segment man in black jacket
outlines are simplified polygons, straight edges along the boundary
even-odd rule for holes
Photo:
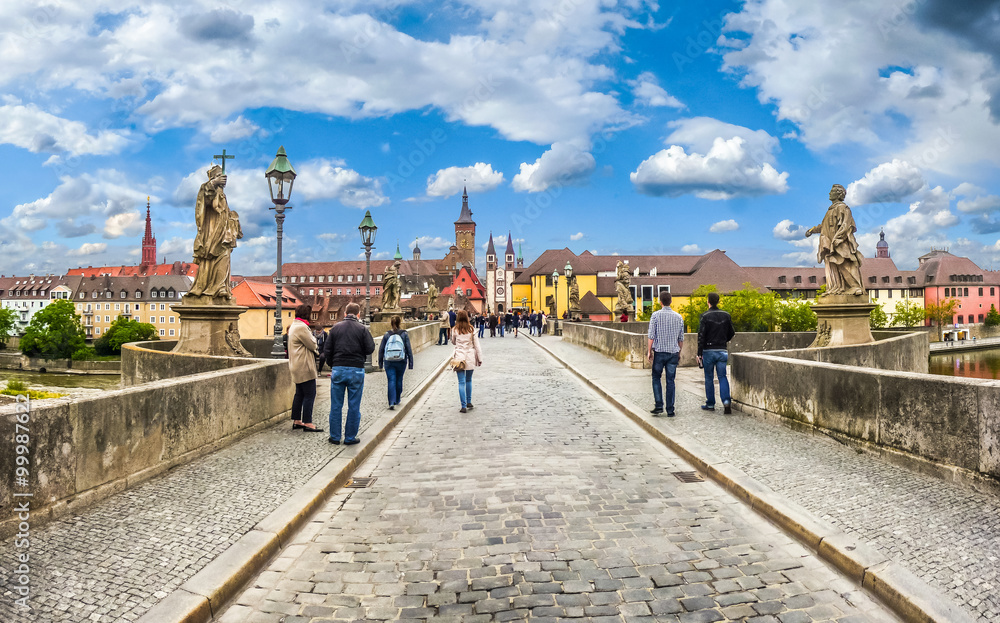
[[[360,408],[365,376],[365,358],[374,352],[375,346],[374,341],[367,327],[359,321],[357,316],[361,307],[356,303],[349,303],[345,311],[345,318],[331,328],[324,347],[324,357],[331,369],[331,409],[329,419],[329,443],[340,444],[342,413],[346,391],[348,406],[348,411],[344,433],[344,445],[359,444],[358,433],[360,422]]]
[[[698,334],[698,362],[704,367],[706,396],[707,400],[701,408],[707,411],[714,411],[715,405],[714,374],[718,373],[721,398],[725,414],[731,414],[731,403],[730,390],[727,376],[728,342],[734,337],[735,333],[729,313],[717,308],[720,298],[718,293],[712,292],[707,296],[710,309],[701,315]]]

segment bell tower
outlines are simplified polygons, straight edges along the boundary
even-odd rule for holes
[[[454,221],[455,229],[455,244],[457,248],[457,254],[456,259],[465,266],[475,267],[475,234],[476,224],[472,217],[472,213],[468,204],[468,199],[467,190],[463,187],[462,205],[461,212],[458,220]]]
[[[156,240],[152,233],[151,224],[150,208],[149,197],[147,197],[147,212],[145,224],[145,232],[142,240],[141,265],[146,266],[156,265]]]

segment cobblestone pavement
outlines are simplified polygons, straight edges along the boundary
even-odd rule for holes
[[[723,416],[721,409],[706,413],[699,408],[704,401],[704,377],[701,369],[680,369],[677,417],[668,420],[676,429],[696,437],[701,443],[755,479],[774,489],[833,525],[871,545],[953,599],[980,621],[994,623],[1000,620],[1000,497],[993,493],[977,491],[965,485],[918,473],[842,444],[825,435],[805,433],[743,415]],[[650,371],[633,370],[588,349],[555,339],[547,339],[543,343],[590,378],[599,378],[603,386],[643,411],[652,408]]]
[[[294,623],[373,620],[413,621],[426,619],[460,621],[557,620],[703,622],[733,620],[763,623],[895,621],[858,588],[711,482],[682,483],[672,473],[692,469],[590,392],[528,340],[484,339],[486,365],[474,373],[473,411],[460,415],[456,381],[450,373],[440,378],[389,439],[357,472],[377,478],[370,489],[341,490],[219,619],[220,623]]]
[[[32,610],[29,614],[14,606],[10,580],[12,558],[5,554],[14,550],[9,540],[0,544],[0,621],[7,623],[112,622],[133,621],[202,568],[261,521],[345,447],[328,445],[326,435],[291,432],[289,424],[283,423],[89,507],[80,513],[32,530],[31,547]],[[381,372],[367,375],[363,400],[362,435],[375,416],[387,406],[385,376]],[[415,354],[415,368],[404,375],[404,395],[426,378],[452,351],[431,346]],[[320,379],[314,415],[317,425],[326,428],[329,409],[329,379]]]

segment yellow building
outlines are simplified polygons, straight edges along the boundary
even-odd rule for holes
[[[77,313],[81,318],[87,339],[99,339],[119,316],[154,325],[162,340],[179,337],[179,317],[172,311],[171,306],[178,303],[193,282],[191,277],[179,275],[153,275],[142,277],[115,277],[107,276],[83,278],[73,297]]]
[[[259,339],[274,338],[274,313],[276,305],[275,283],[241,280],[232,289],[234,304],[249,308],[239,316],[239,330],[241,339]],[[284,287],[282,293],[282,330],[287,330],[294,318],[294,310],[301,302],[294,294],[292,288]]]

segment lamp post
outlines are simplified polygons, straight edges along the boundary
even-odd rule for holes
[[[558,286],[559,274],[557,270],[554,270],[552,274],[552,278],[554,289],[554,306],[555,316],[553,328],[553,334],[557,334],[558,324]]]
[[[572,305],[570,301],[571,288],[572,266],[568,260],[564,268],[564,274],[566,279],[567,297],[567,308],[565,312],[569,318],[573,312]]]
[[[282,246],[284,211],[292,209],[287,204],[291,195],[293,183],[297,175],[288,158],[282,145],[265,173],[268,182],[271,199],[274,205],[271,209],[275,210],[277,238],[276,305],[275,309],[274,340],[271,354],[273,358],[284,358],[285,354],[282,338],[282,260]]]
[[[366,215],[358,228],[362,238],[362,243],[365,249],[366,265],[366,300],[364,321],[366,325],[371,325],[370,294],[370,278],[371,274],[370,267],[371,247],[372,249],[377,229],[369,211],[366,211]]]

